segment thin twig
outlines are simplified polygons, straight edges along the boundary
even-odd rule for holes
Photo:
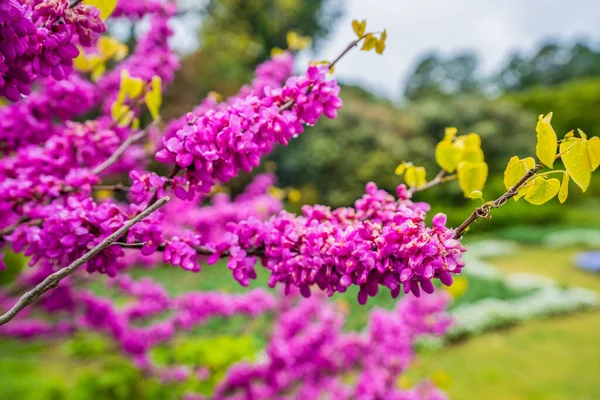
[[[74,0],[69,4],[69,8],[73,8],[80,4],[83,0]]]
[[[123,192],[129,192],[131,189],[131,187],[123,185],[122,183],[116,183],[118,184],[110,185],[94,185],[92,188],[93,191],[104,191]]]
[[[359,44],[366,36],[367,35],[364,35],[359,38],[351,42],[330,64],[329,62],[329,69],[333,68],[351,49]]]
[[[144,129],[134,135],[128,137],[119,147],[109,158],[99,165],[92,169],[91,174],[98,175],[114,164],[127,149],[130,145],[139,140],[145,137],[149,132],[151,127],[152,127],[156,124],[158,120],[156,120],[151,124]]]
[[[132,243],[118,242],[114,242],[113,245],[128,249],[140,249],[145,246],[148,242],[138,242]],[[195,250],[197,254],[201,255],[205,255],[209,256],[214,254],[216,251],[208,247],[202,246],[190,246]],[[254,256],[264,256],[264,248],[251,248],[246,250],[247,255]],[[166,245],[163,243],[157,247],[156,251],[161,252],[165,250]],[[221,257],[229,257],[229,251],[225,251],[221,253]]]
[[[443,178],[446,172],[446,171],[442,169],[436,176],[434,179],[428,182],[421,186],[413,188],[409,190],[409,193],[412,194],[426,190],[439,184],[445,181]]]
[[[471,215],[455,230],[454,239],[460,239],[470,225],[473,222],[480,218],[489,218],[491,211],[491,209],[503,206],[509,199],[517,195],[520,188],[540,170],[545,166],[540,163],[538,163],[522,177],[520,181],[518,182],[505,193],[498,198],[491,204],[484,204],[473,211]]]
[[[5,324],[11,320],[21,311],[29,305],[35,302],[46,292],[58,286],[59,282],[74,272],[88,262],[88,261],[108,247],[118,239],[129,231],[132,227],[163,206],[169,201],[169,197],[163,197],[155,203],[127,222],[119,229],[110,235],[80,258],[76,260],[67,267],[60,270],[50,275],[34,288],[22,295],[15,305],[0,317],[0,325]]]

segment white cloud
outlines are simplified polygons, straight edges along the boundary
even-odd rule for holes
[[[424,52],[433,50],[445,53],[468,49],[473,49],[479,53],[484,71],[494,70],[510,52],[516,49],[529,51],[546,38],[558,38],[568,40],[584,37],[596,39],[600,17],[600,2],[593,0],[573,0],[566,2],[542,0],[506,0],[500,1],[464,0],[347,0],[347,13],[314,59],[327,59],[336,55],[354,37],[350,25],[353,18],[367,18],[369,29],[378,30],[384,28],[388,30],[387,51],[382,57],[373,53],[351,52],[336,68],[336,74],[342,79],[359,83],[382,94],[399,99],[405,79],[418,59]]]

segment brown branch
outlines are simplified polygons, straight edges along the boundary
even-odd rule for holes
[[[132,227],[163,206],[169,201],[169,197],[163,197],[155,203],[127,222],[119,229],[107,237],[101,242],[81,257],[66,267],[50,275],[34,288],[22,295],[15,305],[0,317],[0,325],[5,324],[11,320],[21,311],[29,305],[35,302],[46,292],[58,286],[61,280],[67,277],[85,264],[95,256],[111,245],[118,239],[129,231]]]
[[[84,0],[74,0],[69,4],[69,8],[73,8],[80,4]]]
[[[175,164],[173,168],[167,176],[167,180],[164,184],[163,186],[163,190],[165,190],[170,186],[172,182],[174,177],[178,174],[181,169],[181,167],[177,164]],[[156,190],[153,196],[148,204],[151,205],[155,203],[158,198],[158,190]]]
[[[110,185],[94,185],[92,188],[93,191],[104,191],[123,192],[129,192],[131,189],[131,187],[123,185],[122,183],[116,183],[118,184]]]
[[[144,129],[134,135],[128,137],[110,157],[102,163],[91,170],[91,174],[98,175],[114,164],[127,149],[130,145],[139,140],[145,137],[149,132],[151,127],[155,126],[155,125],[158,120],[156,120],[151,124]]]
[[[455,230],[454,239],[460,239],[470,225],[470,224],[480,218],[489,218],[491,211],[491,209],[500,207],[506,204],[508,200],[517,195],[520,188],[541,169],[544,168],[544,164],[538,163],[522,177],[520,181],[516,183],[513,187],[490,204],[484,204],[473,211],[471,215]]]
[[[351,49],[359,44],[366,36],[367,35],[363,35],[363,36],[355,40],[348,44],[348,45],[333,61],[329,63],[329,69],[333,68]]]
[[[140,249],[148,243],[144,242],[127,243],[123,242],[115,242],[111,245],[119,246],[123,248],[130,249]],[[207,247],[203,246],[190,246],[195,250],[197,254],[201,255],[205,255],[209,256],[215,253],[215,251]],[[251,256],[264,256],[264,248],[251,248],[246,250],[246,253]],[[161,252],[165,250],[166,245],[163,243],[157,247],[157,251]],[[221,253],[221,258],[229,256],[229,251],[225,251]]]
[[[423,191],[435,186],[448,180],[449,179],[443,179],[446,172],[446,171],[442,169],[436,176],[434,179],[428,182],[421,186],[413,188],[409,190],[409,193],[412,194]]]

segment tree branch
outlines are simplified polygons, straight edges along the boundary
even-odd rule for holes
[[[520,188],[540,170],[545,166],[540,163],[538,163],[522,177],[520,181],[516,183],[513,187],[490,204],[484,204],[473,211],[471,215],[455,230],[454,239],[460,239],[470,225],[473,222],[480,218],[489,218],[492,208],[498,208],[502,206],[511,198],[517,195]]]
[[[149,132],[151,127],[155,126],[157,120],[150,124],[144,129],[134,135],[128,137],[119,147],[109,158],[99,165],[92,169],[91,174],[98,175],[114,164],[127,149],[130,145],[139,140],[145,137]]]
[[[444,179],[444,174],[445,176],[446,171],[442,169],[436,176],[434,179],[428,182],[421,186],[410,189],[409,188],[409,193],[412,194],[423,191],[435,186],[448,180],[449,179]],[[452,177],[448,177],[446,178],[450,178]]]
[[[128,249],[140,249],[148,243],[144,242],[127,243],[123,242],[114,242],[113,245]],[[209,256],[216,252],[208,247],[202,246],[192,246],[196,253],[200,255],[205,255]],[[264,248],[252,248],[245,251],[250,256],[264,256]],[[157,251],[161,252],[165,250],[166,245],[163,243],[157,247]],[[224,251],[221,255],[222,258],[229,256],[229,251]]]
[[[169,201],[169,197],[164,197],[147,208],[138,215],[127,222],[119,229],[107,237],[101,242],[81,257],[66,267],[46,277],[42,282],[22,296],[13,307],[0,317],[0,325],[5,324],[11,320],[21,311],[29,305],[35,302],[46,292],[58,286],[59,282],[77,270],[95,256],[114,243],[119,238],[128,232],[132,227],[163,206]]]
[[[73,8],[80,4],[83,0],[74,0],[69,4],[69,8]]]

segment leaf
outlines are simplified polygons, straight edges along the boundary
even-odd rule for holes
[[[131,124],[134,117],[134,114],[127,105],[123,105],[121,102],[117,101],[111,107],[111,115],[113,119],[117,124],[117,126],[121,127],[125,127]]]
[[[558,198],[561,204],[565,202],[568,196],[568,192],[569,174],[565,172],[563,175],[562,183],[558,194]]]
[[[377,39],[370,33],[366,35],[363,45],[360,49],[364,51],[369,51],[375,48],[376,42],[377,44]]]
[[[352,21],[352,26],[353,30],[358,37],[361,38],[363,37],[366,29],[366,20],[359,21],[355,19],[355,20]]]
[[[286,36],[288,47],[291,50],[297,51],[302,50],[310,45],[312,41],[311,37],[306,37],[302,36],[295,32],[289,31]]]
[[[527,172],[535,167],[535,160],[531,157],[524,159],[520,159],[516,155],[510,159],[506,169],[504,173],[504,184],[506,189],[509,190],[515,185],[524,177]]]
[[[275,48],[272,48],[270,53],[271,57],[274,57],[278,55],[286,53],[284,52],[286,51],[278,47],[273,47]]]
[[[117,61],[124,59],[128,52],[128,46],[108,36],[101,36],[98,40],[97,46],[99,53],[103,55],[105,60],[113,58]]]
[[[588,140],[588,149],[591,167],[592,171],[596,170],[600,164],[600,138],[595,136]]]
[[[79,55],[72,61],[74,62],[74,66],[77,70],[85,72],[89,71],[91,68],[90,64],[91,64],[89,59],[86,56],[83,50],[80,47],[79,51]]]
[[[445,133],[444,140],[452,141],[455,138],[458,131],[456,127],[449,127],[445,128]]]
[[[546,180],[544,177],[536,177],[533,182],[532,186],[525,196],[525,200],[532,204],[536,205],[540,205],[545,203],[555,197],[559,191],[561,186],[559,179],[554,178]]]
[[[466,197],[470,199],[481,199],[483,198],[483,194],[482,191],[477,190],[472,192],[468,195]]]
[[[481,148],[481,144],[482,144],[481,138],[478,134],[474,133],[470,133],[470,134],[464,136],[463,138],[464,144],[466,148]]]
[[[149,111],[151,114],[154,120],[159,119],[159,111],[162,104],[162,93],[161,78],[158,76],[153,76],[151,84],[151,90],[145,94],[145,101]]]
[[[410,187],[419,187],[423,185],[427,182],[426,179],[426,171],[424,167],[408,166],[405,172],[404,176],[406,184]]]
[[[101,61],[100,62],[96,62],[92,69],[91,77],[93,81],[97,81],[104,74],[106,70],[106,63],[105,63]]]
[[[435,154],[436,161],[440,167],[446,171],[451,173],[455,171],[462,158],[463,149],[454,142],[450,140],[445,139],[439,143],[436,147]],[[445,136],[448,137],[448,134]]]
[[[467,196],[474,191],[482,191],[485,185],[488,173],[488,165],[484,162],[477,162],[475,163],[462,161],[458,166],[457,171],[459,185],[465,196]]]
[[[585,192],[589,185],[591,178],[592,165],[588,149],[588,144],[587,140],[574,138],[562,142],[560,146],[561,158],[566,169],[573,181]]]
[[[403,162],[397,166],[395,170],[395,175],[402,176],[405,172],[407,167],[407,163]]]
[[[484,156],[483,152],[481,148],[465,148],[462,155],[462,161],[477,162],[483,162],[484,160]]]
[[[557,136],[551,125],[552,112],[544,117],[540,114],[536,128],[537,136],[536,155],[540,161],[551,169],[555,160],[557,149]]]
[[[387,33],[385,29],[384,30],[381,35],[379,40],[376,42],[375,47],[376,53],[382,55],[386,47],[386,44],[385,44],[387,37]]]
[[[117,0],[83,0],[84,5],[85,4],[91,5],[100,10],[100,18],[105,22],[115,9],[117,4]]]

